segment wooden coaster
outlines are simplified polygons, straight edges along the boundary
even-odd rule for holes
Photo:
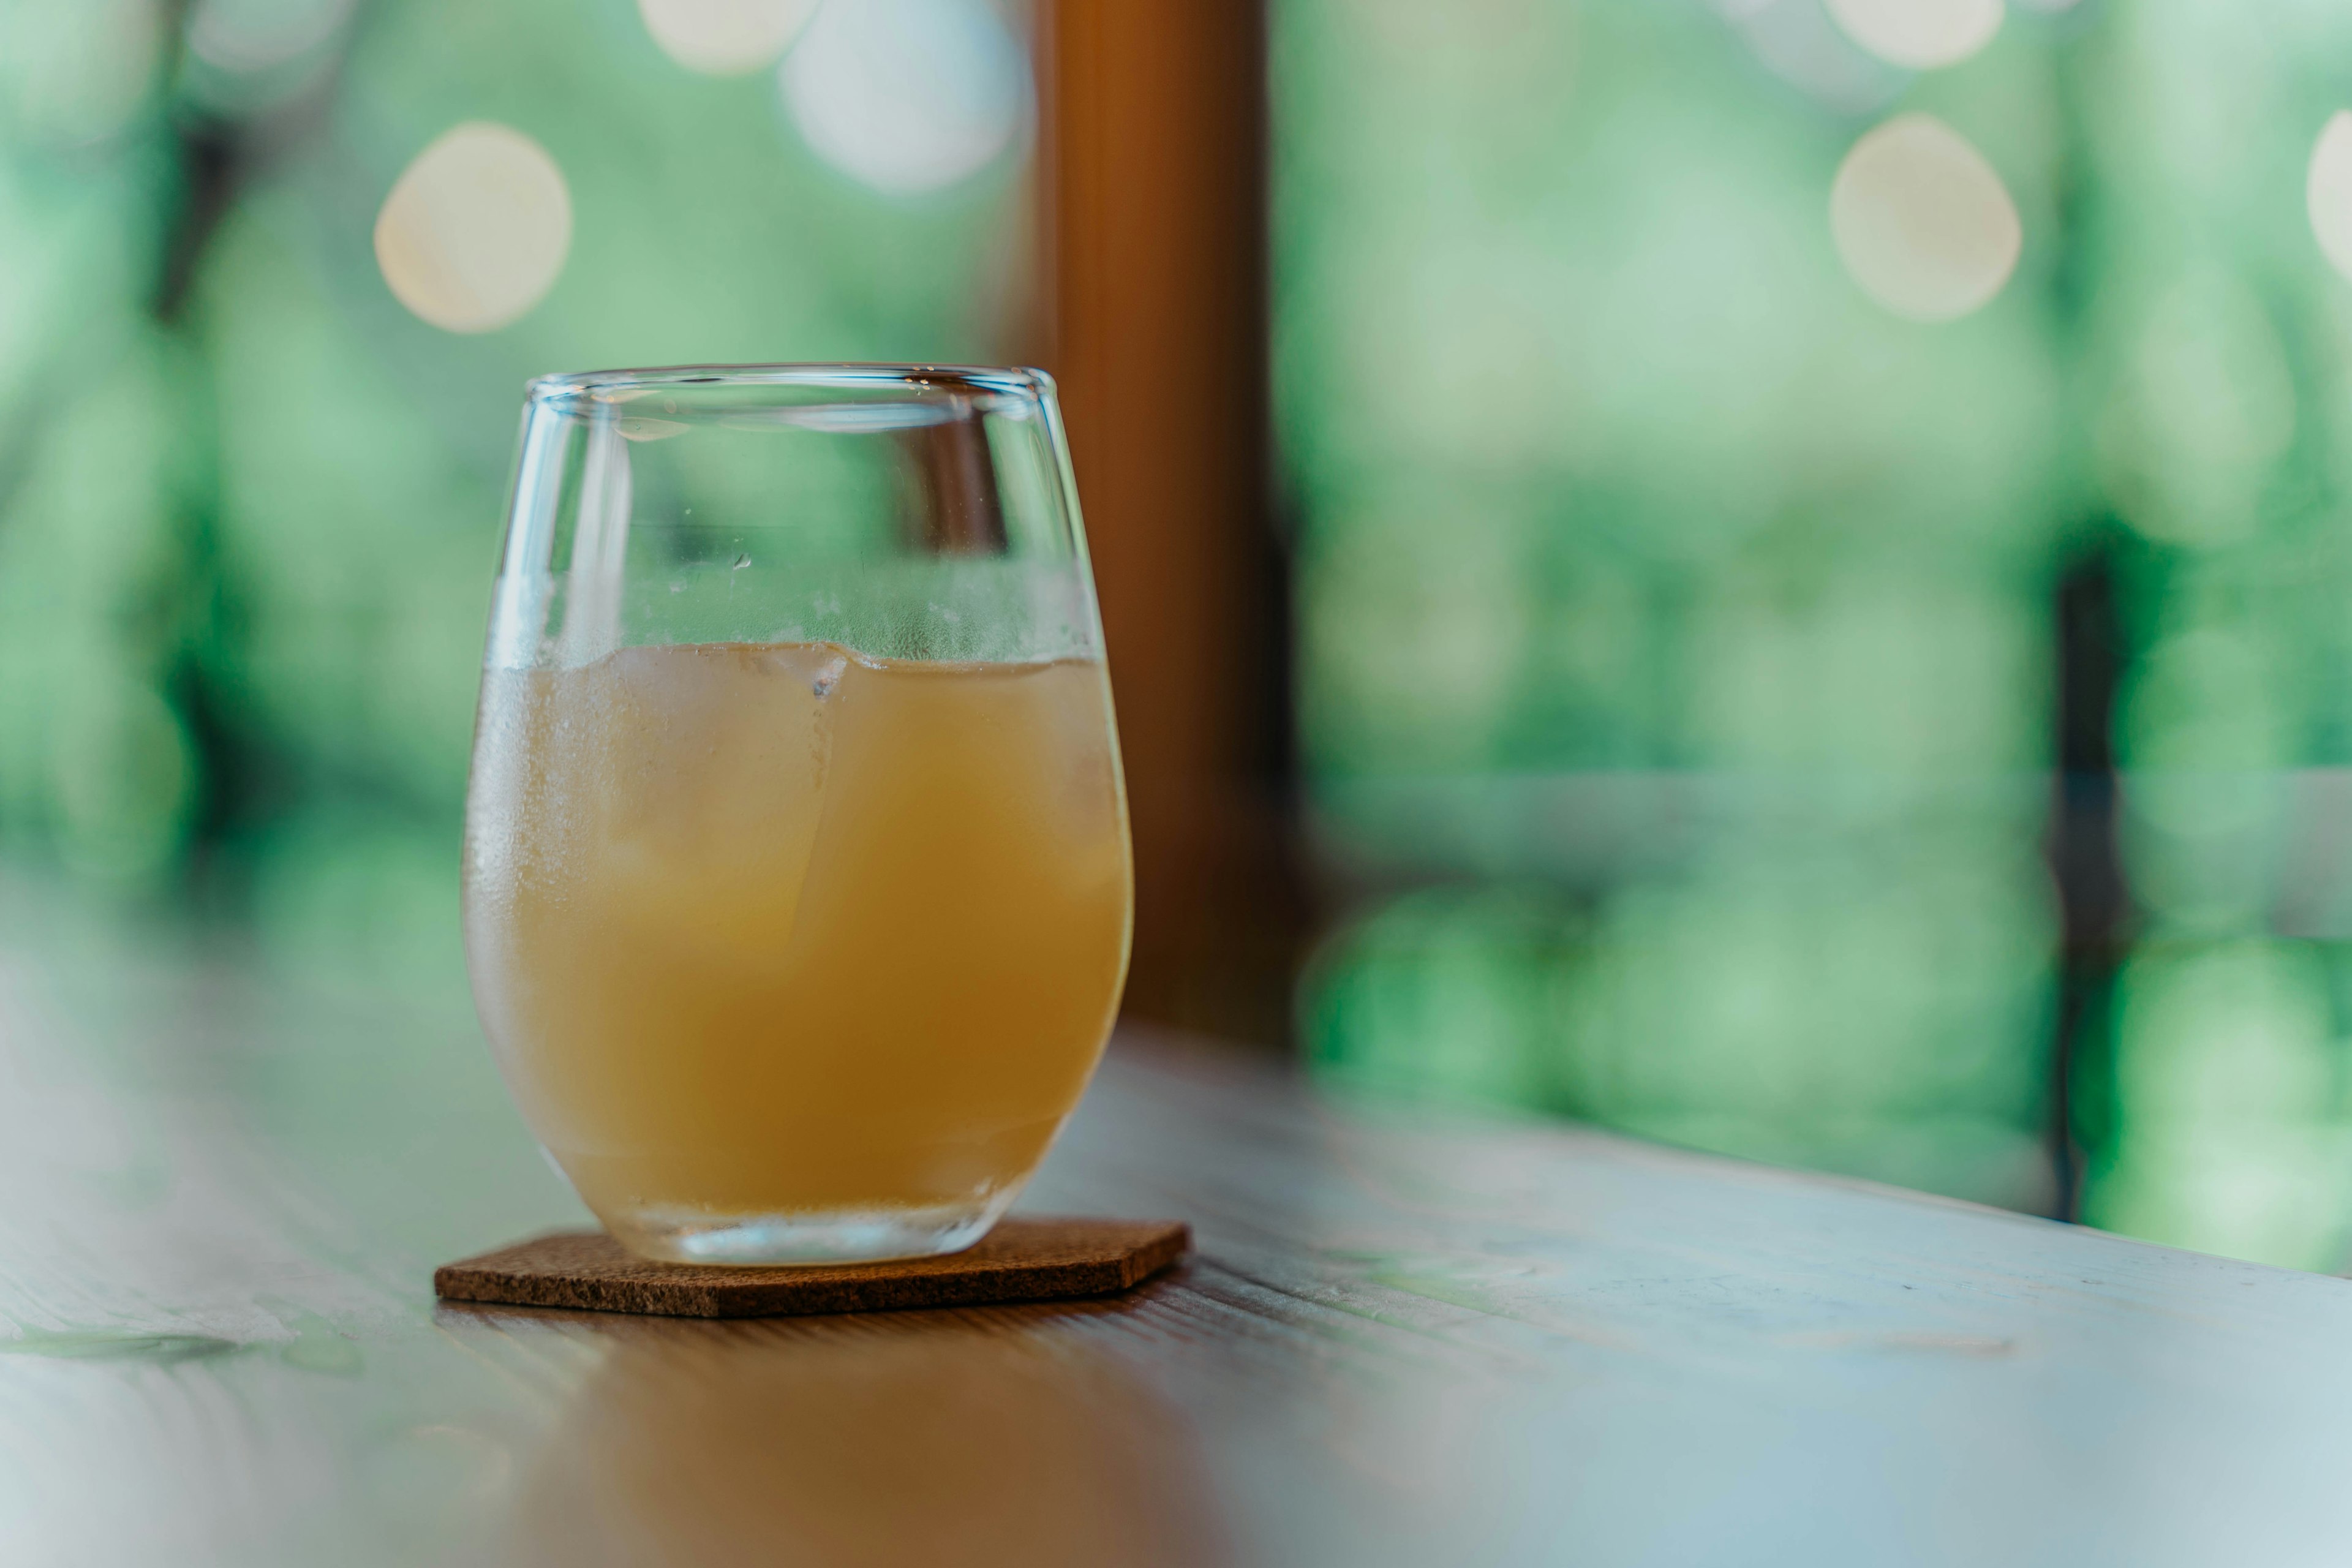
[[[434,1274],[436,1296],[455,1300],[705,1318],[825,1314],[1102,1296],[1129,1289],[1179,1260],[1191,1247],[1190,1229],[1184,1223],[1010,1215],[969,1249],[950,1256],[873,1264],[770,1267],[704,1267],[645,1260],[630,1253],[603,1231],[554,1233],[444,1267]]]

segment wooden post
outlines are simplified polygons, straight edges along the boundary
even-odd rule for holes
[[[1129,787],[1138,873],[1138,921],[1128,1008],[1134,1015],[1261,1040],[1283,1038],[1301,920],[1287,829],[1286,594],[1269,511],[1264,263],[1265,78],[1263,0],[1046,0],[1040,12],[1044,362],[1060,384],[1100,594]]]

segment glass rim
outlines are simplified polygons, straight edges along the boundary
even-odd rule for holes
[[[1051,397],[1055,384],[1050,374],[1034,367],[849,362],[788,362],[766,363],[697,363],[541,374],[527,382],[527,400],[534,405],[558,401],[622,402],[625,395],[679,386],[769,387],[872,393],[900,389],[909,400],[945,395]]]

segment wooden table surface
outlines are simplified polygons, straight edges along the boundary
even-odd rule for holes
[[[1081,1305],[730,1324],[435,1306],[432,1266],[581,1215],[506,1108],[446,944],[368,939],[287,953],[225,935],[142,934],[0,883],[0,1563],[47,1564],[1265,1563],[2292,1564],[2352,1562],[2352,1282],[2231,1263],[1954,1204],[1677,1153],[1569,1129],[1334,1106],[1249,1057],[1139,1038],[1123,1041],[1032,1195],[1034,1209],[1191,1218],[1202,1245],[1188,1268],[1123,1300]]]

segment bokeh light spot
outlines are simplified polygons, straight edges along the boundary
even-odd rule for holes
[[[328,41],[352,10],[352,0],[197,0],[186,24],[186,46],[199,59],[226,71],[249,73],[269,69],[297,58]]]
[[[519,132],[492,121],[460,123],[427,146],[400,176],[383,205],[374,232],[375,250],[385,281],[401,302],[425,321],[455,332],[483,332],[504,326],[531,309],[552,286],[567,256],[572,224],[569,194],[561,170],[541,144]]]
[[[675,62],[689,69],[713,76],[735,76],[759,70],[772,63],[792,42],[817,8],[818,0],[637,0],[640,14],[652,38]]]
[[[1865,49],[1894,65],[1921,71],[1961,63],[1983,48],[1998,32],[2004,16],[2003,0],[1826,0],[1827,8],[1839,26]]]
[[[1031,88],[1026,54],[986,0],[859,0],[823,7],[783,62],[779,80],[790,118],[813,152],[835,168],[874,189],[894,195],[918,195],[956,184],[989,165],[1013,142],[1027,118]]]
[[[1879,303],[1898,315],[1923,321],[1948,321],[1967,315],[1995,297],[2011,275],[2021,248],[2021,226],[2016,208],[1998,174],[1970,143],[1937,119],[1916,113],[1896,117],[1862,136],[1837,172],[1831,195],[1831,224],[1837,252],[1857,283]]]
[[[2315,145],[2308,166],[2306,197],[2309,221],[2323,252],[2338,273],[2352,279],[2352,111],[2338,110],[2325,125]]]
[[[1717,0],[1717,7],[1766,68],[1823,104],[1846,113],[1876,113],[1899,95],[1911,77],[1860,47],[1827,16],[1819,0]]]

